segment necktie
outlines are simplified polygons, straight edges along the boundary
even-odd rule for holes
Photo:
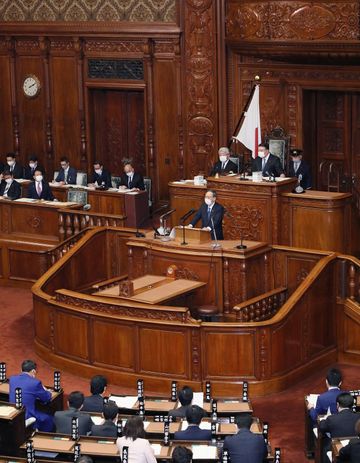
[[[67,182],[68,176],[68,172],[66,169],[64,172],[64,180],[66,184]]]
[[[262,171],[264,168],[266,163],[266,159],[264,157],[262,160]]]
[[[128,180],[128,187],[130,190],[131,180],[132,182],[132,177],[129,177]]]
[[[7,184],[4,192],[4,196],[7,196],[8,191],[11,185],[12,184]]]
[[[40,198],[42,190],[41,184],[40,182],[36,182],[36,187],[37,193]]]
[[[222,161],[221,170],[224,170],[225,166],[225,163],[223,162]]]
[[[298,162],[294,162],[294,169],[295,173],[296,173],[300,165],[300,163]]]
[[[210,219],[211,213],[211,209],[212,208],[208,207],[207,214],[208,222]]]

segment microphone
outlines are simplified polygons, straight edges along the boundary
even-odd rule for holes
[[[190,209],[188,212],[181,217],[179,218],[180,222],[184,222],[186,220],[194,213],[195,213],[195,209]]]
[[[91,204],[86,204],[83,206],[83,210],[86,211],[90,210],[91,208]]]
[[[164,218],[165,219],[166,218],[174,212],[176,211],[176,209],[172,209],[168,211],[167,212],[160,216],[160,222],[162,222]]]
[[[269,177],[269,181],[271,182],[275,182],[276,181],[275,179],[275,175],[274,173],[270,173],[267,171],[264,173]]]

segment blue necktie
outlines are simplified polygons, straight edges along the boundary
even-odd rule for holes
[[[207,215],[208,221],[210,221],[211,212],[211,208],[209,206],[208,208]]]

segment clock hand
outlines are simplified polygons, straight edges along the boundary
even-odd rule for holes
[[[33,84],[28,87],[31,88],[36,85],[34,82]]]

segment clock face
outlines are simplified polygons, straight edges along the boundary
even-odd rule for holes
[[[39,79],[35,76],[34,75],[30,75],[25,78],[23,84],[23,91],[26,96],[30,98],[34,98],[35,97],[39,94],[41,87]]]

